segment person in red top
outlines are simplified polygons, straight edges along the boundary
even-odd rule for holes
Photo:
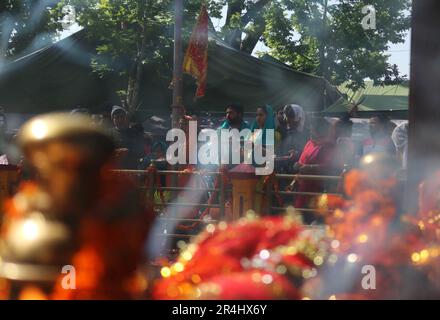
[[[295,168],[299,174],[308,175],[327,174],[332,171],[335,146],[329,137],[329,122],[323,118],[316,118],[312,120],[311,131],[311,137],[305,146],[298,162],[296,163]],[[293,189],[294,184],[297,183],[297,192],[321,192],[323,188],[323,183],[319,181],[299,179],[300,180],[294,180],[290,186],[290,189]],[[298,195],[295,200],[295,208],[307,208],[313,197],[306,195]]]

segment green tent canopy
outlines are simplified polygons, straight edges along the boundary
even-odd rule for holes
[[[293,103],[302,105],[307,111],[321,111],[325,106],[324,89],[326,93],[327,106],[336,101],[340,96],[336,89],[322,78],[296,71],[287,66],[274,62],[265,61],[233,49],[228,48],[214,41],[210,45],[208,67],[208,83],[206,96],[195,103],[194,106],[210,109],[223,110],[224,106],[233,101],[243,104],[247,110],[254,110],[258,105],[269,104],[275,107]]]
[[[24,113],[39,113],[60,110],[68,110],[79,106],[100,111],[104,105],[121,103],[116,91],[126,88],[126,79],[117,72],[110,73],[103,78],[94,73],[90,63],[92,59],[98,57],[95,52],[96,44],[91,42],[87,36],[87,30],[84,29],[56,43],[7,64],[0,70],[0,104],[7,112]],[[254,111],[258,105],[270,104],[275,107],[293,103],[302,105],[307,111],[320,111],[337,101],[340,96],[339,91],[322,78],[296,71],[289,67],[275,61],[265,61],[231,48],[211,32],[208,56],[208,72],[206,96],[194,102],[195,82],[190,76],[184,76],[184,104],[187,109],[210,111],[223,111],[226,105],[233,102],[244,104],[246,111]],[[172,100],[172,93],[168,86],[171,80],[171,69],[167,75],[163,66],[149,66],[145,70],[141,83],[140,111],[144,114],[169,114]],[[112,65],[115,70],[126,69],[129,65],[127,61],[116,66]],[[172,61],[172,47],[166,55],[170,58],[169,67]]]
[[[347,87],[347,84],[344,84],[339,87],[340,92],[345,96],[340,98],[332,105],[323,111],[324,114],[338,116],[351,111],[356,104],[356,116],[361,117],[368,117],[374,114],[381,113],[388,113],[391,117],[403,119],[407,118],[409,99],[409,88],[405,85],[379,86],[374,86],[373,81],[368,81],[365,88],[355,91],[353,91]]]

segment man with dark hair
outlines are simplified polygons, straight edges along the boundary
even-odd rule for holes
[[[226,118],[222,125],[218,129],[219,138],[221,134],[220,131],[223,130],[229,130],[236,129],[239,131],[246,129],[250,129],[249,124],[243,119],[244,113],[244,109],[242,105],[236,104],[229,104],[226,108]],[[229,147],[229,169],[233,168],[232,162],[232,158],[233,160],[232,153],[237,150],[233,150],[232,146],[232,142],[230,140]],[[242,158],[242,150],[244,143],[244,139],[241,139],[241,144],[240,153]],[[220,161],[221,155],[221,149],[219,145],[219,149]]]
[[[130,126],[130,124],[127,111],[123,108],[119,106],[113,106],[111,113],[111,117],[114,127],[112,133],[112,135],[116,143],[117,149],[117,153],[119,160],[119,167],[126,169],[136,169],[144,155],[143,138],[143,130],[139,130],[139,128],[135,126]]]
[[[363,144],[363,156],[367,155],[371,153],[386,153],[395,157],[396,153],[395,147],[391,139],[390,128],[391,126],[389,117],[383,114],[379,114],[369,119],[369,130],[371,138],[365,140]]]
[[[231,104],[227,106],[226,111],[226,118],[224,122],[219,128],[220,129],[237,129],[240,131],[244,129],[249,129],[249,125],[248,124],[243,118],[244,113],[244,109],[242,105],[235,104]]]

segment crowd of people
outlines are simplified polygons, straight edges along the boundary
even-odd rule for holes
[[[225,117],[223,123],[214,129],[238,130],[249,129],[251,134],[243,139],[248,139],[254,144],[262,144],[263,148],[269,144],[273,145],[275,153],[275,173],[307,175],[340,175],[351,168],[357,167],[360,158],[371,153],[385,153],[396,159],[402,169],[406,168],[408,122],[404,122],[397,127],[386,115],[380,114],[369,119],[369,136],[362,141],[356,140],[352,137],[353,123],[349,115],[339,118],[327,118],[306,113],[303,107],[296,104],[281,106],[275,110],[269,105],[258,106],[255,111],[255,118],[251,124],[246,121],[243,105],[231,104],[225,108]],[[121,106],[112,106],[108,121],[95,115],[91,115],[95,122],[106,125],[116,143],[116,157],[119,169],[146,169],[154,159],[161,169],[167,169],[166,158],[167,144],[164,137],[154,137],[145,131],[143,126],[139,123],[131,121],[128,111]],[[283,190],[315,193],[327,191],[327,185],[321,181],[296,179],[281,186]],[[308,208],[310,196],[297,195],[294,200],[295,208]],[[0,113],[0,128],[4,137],[7,129],[5,113]],[[189,120],[196,120],[195,116],[185,116],[180,123],[181,128],[185,130]],[[1,158],[2,164],[8,164],[8,152],[2,152]],[[72,113],[90,113],[87,109],[75,108]],[[274,130],[274,140],[268,139],[267,130]],[[230,170],[234,165],[229,165]]]
[[[243,106],[232,104],[226,108],[226,119],[219,129],[236,129],[241,130],[247,128],[251,130],[262,129],[264,135],[264,130],[275,129],[275,149],[276,159],[279,164],[277,171],[290,172],[302,170],[300,165],[321,165],[335,169],[341,169],[345,166],[350,167],[356,166],[356,164],[361,157],[371,153],[383,152],[395,157],[400,156],[400,160],[404,164],[405,160],[401,159],[406,154],[407,132],[408,123],[404,122],[397,127],[386,115],[380,114],[369,119],[369,130],[370,136],[361,141],[355,141],[352,137],[353,122],[348,115],[340,118],[326,118],[307,114],[301,106],[293,104],[281,107],[274,113],[271,106],[257,107],[254,123],[250,126],[244,119]],[[291,166],[286,166],[283,160],[287,160],[291,164],[298,164]],[[310,171],[310,168],[306,167],[302,171]],[[319,167],[314,169],[319,172]]]
[[[408,125],[406,121],[397,127],[387,116],[380,114],[369,119],[369,136],[360,141],[353,138],[353,122],[348,114],[340,118],[327,118],[311,114],[307,114],[301,106],[294,104],[279,107],[275,113],[270,106],[257,107],[254,123],[250,126],[244,119],[243,107],[236,105],[231,105],[226,108],[226,118],[220,129],[238,129],[249,128],[253,132],[257,129],[261,129],[260,143],[275,144],[275,172],[288,174],[338,176],[352,168],[357,167],[361,158],[369,154],[384,153],[396,160],[396,166],[404,169],[406,164],[407,132]],[[296,192],[293,203],[296,208],[309,208],[314,206],[310,203],[314,197],[307,195],[307,193],[315,193],[337,191],[337,186],[330,186],[323,180],[311,180],[296,178],[288,184],[281,185],[281,188]],[[269,129],[275,129],[274,141],[265,141],[265,132]],[[251,142],[256,143],[255,138]]]
[[[158,255],[162,241],[154,240],[165,219],[157,219],[151,197],[146,197],[135,176],[114,173],[114,151],[118,148],[118,167],[139,166],[137,159],[150,152],[153,159],[164,160],[167,145],[156,141],[149,150],[140,148],[144,132],[129,120],[128,113],[122,107],[114,106],[111,113],[113,127],[98,126],[90,117],[65,113],[41,115],[29,121],[21,128],[17,141],[25,160],[35,172],[33,179],[23,179],[14,195],[6,200],[1,226],[0,255],[5,264],[14,265],[20,272],[10,272],[3,268],[0,277],[6,279],[6,288],[0,295],[9,299],[189,299],[325,299],[329,297],[375,299],[379,298],[438,297],[438,206],[438,174],[420,186],[420,211],[415,215],[407,215],[401,206],[399,186],[392,163],[398,156],[392,145],[393,141],[400,141],[397,150],[404,150],[404,125],[393,128],[379,116],[370,120],[371,137],[360,145],[370,158],[363,156],[358,169],[351,170],[346,174],[343,185],[346,198],[331,194],[321,196],[326,200],[316,209],[329,211],[323,217],[326,228],[309,228],[300,222],[307,217],[287,208],[287,215],[257,217],[250,214],[236,221],[228,221],[194,230],[194,225],[178,224],[176,230],[202,232],[189,246],[179,240],[175,245],[182,250],[181,254]],[[348,160],[356,167],[356,143],[352,142],[351,121],[345,118],[330,121],[322,117],[300,118],[303,110],[297,106],[288,106],[276,112],[269,106],[258,106],[254,123],[250,127],[244,120],[242,107],[229,105],[223,129],[248,127],[251,133],[245,138],[261,144],[276,143],[278,152],[287,138],[296,142],[294,134],[304,135],[303,148],[297,151],[286,143],[284,151],[295,160],[291,170],[306,174],[336,174]],[[366,290],[360,278],[353,277],[365,265],[377,267],[377,291]],[[74,288],[66,286],[64,270],[60,276],[58,270],[65,265],[74,267],[77,276]],[[321,186],[314,181],[300,180],[297,187],[300,192],[318,191]],[[139,267],[150,261],[157,256],[153,263],[156,273],[138,274]],[[307,206],[307,197],[295,197],[295,206]],[[277,130],[277,136],[272,142],[265,130]],[[187,115],[180,124],[183,129],[191,118]]]

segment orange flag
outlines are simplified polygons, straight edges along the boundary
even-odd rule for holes
[[[205,95],[207,75],[208,59],[208,13],[205,5],[202,5],[197,23],[192,33],[188,47],[183,62],[183,71],[193,76],[197,81],[198,86],[196,91],[195,98],[203,97]]]

